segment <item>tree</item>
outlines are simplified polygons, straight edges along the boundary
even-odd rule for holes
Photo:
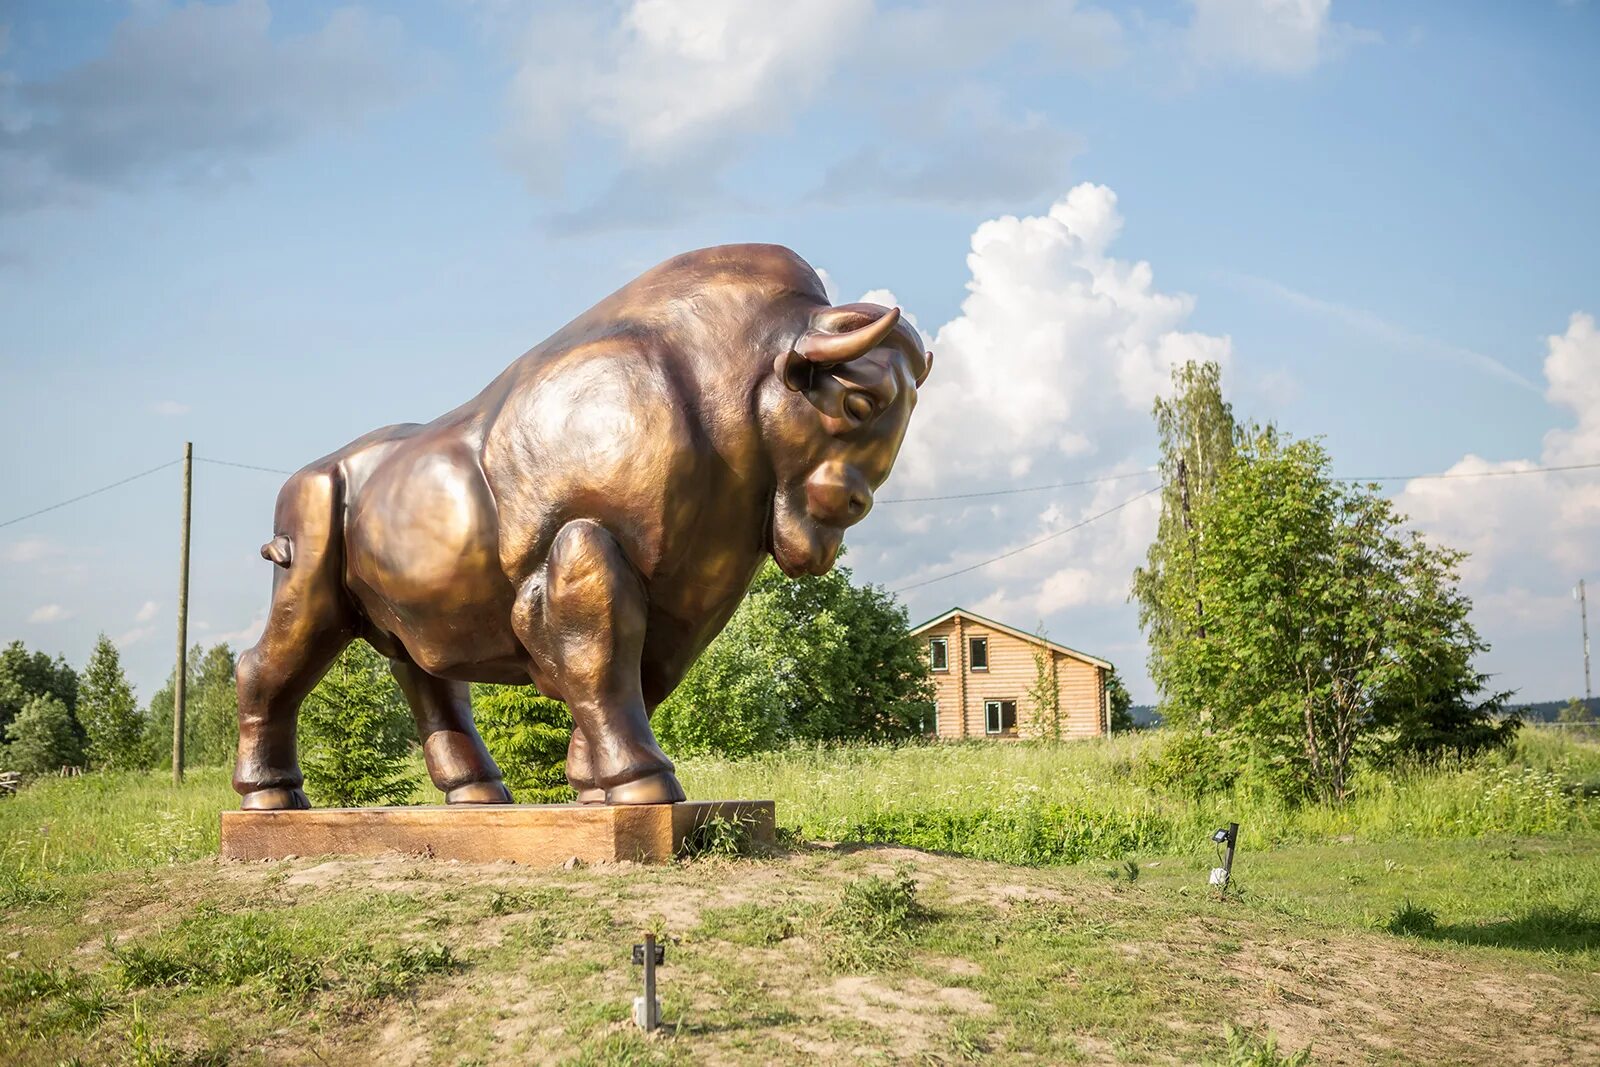
[[[1213,361],[1191,363],[1172,369],[1173,393],[1171,400],[1157,397],[1152,410],[1157,429],[1163,487],[1156,539],[1148,547],[1146,566],[1134,570],[1131,597],[1138,601],[1140,626],[1146,631],[1150,647],[1149,668],[1159,687],[1173,645],[1195,634],[1204,635],[1206,625],[1204,603],[1196,585],[1195,565],[1198,550],[1204,539],[1203,510],[1234,457],[1237,428],[1231,407],[1222,395],[1220,366]],[[1204,718],[1204,707],[1196,712]]]
[[[1045,647],[1035,646],[1033,652],[1035,677],[1026,694],[1032,706],[1032,731],[1037,738],[1056,742],[1063,740],[1065,728],[1060,701],[1059,681],[1052,652]],[[1035,634],[1044,640],[1045,634],[1042,621]]]
[[[910,635],[906,613],[887,592],[874,586],[853,586],[849,569],[838,565],[827,575],[789,580],[770,561],[761,569],[731,621],[655,713],[655,726],[665,748],[682,753],[714,751],[730,754],[771,748],[790,738],[823,741],[911,737],[919,733],[934,692],[921,644]]]
[[[194,671],[194,681],[186,701],[186,759],[193,765],[225,765],[234,758],[238,741],[236,671],[236,659],[228,643],[219,643],[204,653]]]
[[[77,716],[87,738],[86,755],[94,766],[105,769],[131,769],[148,765],[148,750],[143,741],[145,722],[121,665],[119,652],[109,638],[102,632],[80,679]]]
[[[50,773],[66,766],[79,766],[82,761],[82,749],[78,727],[68,706],[54,694],[44,693],[33,697],[7,726],[6,736],[9,743],[5,755],[10,769],[32,774]]]
[[[52,695],[71,711],[76,707],[78,690],[77,675],[61,655],[52,660],[43,652],[29,652],[21,641],[13,641],[0,652],[0,736],[4,736],[6,728],[28,703],[39,695]]]
[[[1112,670],[1108,674],[1105,685],[1108,710],[1110,731],[1113,735],[1128,732],[1137,728],[1131,712],[1132,698],[1116,671]]]
[[[306,789],[315,802],[344,807],[407,802],[419,785],[406,766],[412,738],[405,702],[387,669],[386,661],[362,641],[351,643],[302,704],[299,714],[299,736]]]
[[[519,801],[542,803],[569,801],[574,797],[565,777],[565,759],[573,727],[573,719],[565,703],[542,696],[533,686],[474,685],[473,689],[474,720],[485,743],[502,772],[505,781]]]
[[[743,755],[776,747],[794,734],[788,712],[806,698],[806,680],[825,670],[822,662],[836,653],[842,638],[832,618],[815,620],[807,632],[790,632],[790,622],[771,593],[751,590],[726,627],[693,664],[680,684],[655,710],[652,722],[659,741],[669,753]]]
[[[1351,487],[1331,480],[1327,452],[1315,441],[1288,441],[1269,428],[1241,433],[1237,457],[1223,471],[1212,496],[1196,510],[1206,536],[1193,544],[1193,584],[1166,586],[1161,612],[1175,623],[1166,635],[1159,681],[1167,720],[1191,729],[1202,724],[1231,735],[1255,768],[1287,794],[1345,800],[1356,761],[1410,751],[1475,750],[1510,738],[1492,719],[1504,704],[1503,694],[1480,698],[1485,680],[1470,668],[1474,657],[1486,649],[1468,620],[1470,601],[1455,589],[1461,553],[1435,547],[1402,529],[1403,519],[1374,485]]]
[[[144,746],[146,751],[145,762],[149,767],[171,768],[176,667],[173,667],[164,686],[156,691],[146,706]],[[186,660],[186,694],[196,693],[198,680],[197,668],[203,657],[203,648],[196,643],[189,650]],[[193,763],[191,756],[197,749],[198,733],[195,718],[186,706],[184,742],[187,763]]]
[[[1574,696],[1559,710],[1555,721],[1564,724],[1589,724],[1595,721],[1595,715],[1586,702]]]

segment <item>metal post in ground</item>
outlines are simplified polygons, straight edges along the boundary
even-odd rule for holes
[[[660,1027],[660,1007],[656,992],[656,966],[664,961],[664,947],[657,945],[654,934],[647,931],[644,935],[644,943],[633,945],[633,963],[643,966],[644,990],[643,996],[634,999],[634,1019],[637,1025],[646,1032],[652,1032]]]

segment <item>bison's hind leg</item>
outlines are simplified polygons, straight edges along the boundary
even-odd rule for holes
[[[340,488],[337,470],[299,472],[288,481],[279,496],[275,537],[267,547],[281,550],[267,557],[277,564],[270,611],[260,641],[240,657],[237,668],[239,745],[233,783],[245,809],[309,808],[297,759],[295,735],[299,705],[338,655],[355,636],[357,623],[342,586],[342,560],[337,523]]]
[[[392,671],[411,708],[423,746],[425,761],[432,783],[445,795],[448,804],[477,803],[512,803],[512,797],[476,729],[471,710],[470,688],[466,682],[447,680],[428,673],[407,658],[391,660]]]

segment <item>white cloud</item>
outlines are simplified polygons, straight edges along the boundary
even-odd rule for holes
[[[1577,414],[1577,425],[1570,429],[1554,429],[1545,437],[1544,450],[1546,461],[1555,464],[1600,462],[1600,332],[1592,315],[1574,312],[1564,334],[1549,336],[1545,373],[1548,384],[1546,397],[1553,404],[1569,408]]]
[[[44,624],[64,621],[73,617],[73,613],[59,604],[49,603],[37,607],[27,618],[28,623]]]
[[[150,622],[159,613],[160,605],[157,601],[147,600],[140,607],[135,616],[135,622],[142,624]]]
[[[43,538],[29,538],[20,541],[7,544],[0,551],[0,559],[12,564],[32,564],[64,554],[65,549]]]
[[[537,196],[561,197],[571,160],[581,155],[586,176],[599,172],[600,191],[589,201],[553,216],[558,230],[662,224],[715,204],[722,213],[741,206],[719,182],[724,170],[813,112],[826,107],[847,117],[836,153],[821,156],[807,145],[792,148],[785,164],[820,183],[815,195],[826,200],[889,196],[952,204],[974,204],[1039,195],[1058,185],[1076,143],[1042,116],[1014,106],[970,76],[988,65],[1030,63],[1053,70],[1098,68],[1121,58],[1121,26],[1114,16],[1067,1],[1010,0],[981,6],[950,0],[890,5],[879,0],[633,0],[622,5],[544,4],[522,23],[498,9],[488,19],[490,33],[510,40],[514,65],[503,140],[508,156]]]
[[[583,125],[618,137],[631,160],[657,164],[710,148],[732,135],[760,132],[801,109],[829,74],[837,57],[871,12],[871,0],[820,0],[806,4],[747,2],[743,0],[635,0],[613,21],[608,10],[598,7],[544,7],[521,32],[520,61],[510,89],[509,148],[535,188],[546,192],[560,183],[563,147],[574,126]]]
[[[264,612],[255,615],[249,622],[239,629],[214,635],[217,642],[225,642],[233,645],[236,649],[254,645],[260,637],[265,625],[266,617]]]
[[[239,0],[231,5],[198,3],[136,11],[115,28],[104,53],[39,81],[22,81],[0,74],[0,211],[86,201],[94,192],[151,177],[206,184],[238,179],[249,159],[291,144],[315,132],[350,125],[394,101],[417,83],[418,62],[403,63],[397,24],[350,6],[333,11],[317,30],[273,34],[271,10],[265,0]]]
[[[1169,389],[1171,368],[1191,360],[1231,361],[1230,339],[1183,329],[1195,303],[1191,296],[1158,291],[1149,263],[1116,259],[1110,250],[1122,226],[1115,194],[1105,186],[1080,184],[1039,217],[1005,216],[982,223],[973,235],[967,262],[971,274],[960,316],[939,328],[933,339],[935,378],[921,399],[902,457],[903,484],[925,485],[1005,475],[1011,479],[1061,468],[1062,460],[1097,455],[1120,459],[1133,427],[1143,430],[1153,398]]]
[[[896,114],[894,125],[903,136],[883,141],[874,141],[830,164],[815,195],[822,201],[837,203],[864,200],[877,202],[898,200],[960,206],[1011,205],[1054,193],[1065,183],[1072,159],[1082,147],[1076,137],[1056,127],[1044,114],[1030,111],[1015,113],[1000,94],[990,87],[962,82]]]
[[[1193,55],[1202,65],[1238,67],[1276,74],[1301,74],[1314,68],[1326,55],[1336,27],[1329,19],[1331,0],[1193,0],[1194,14],[1188,29],[1188,43]]]
[[[1155,397],[1170,390],[1171,367],[1194,358],[1233,363],[1229,338],[1190,330],[1194,298],[1158,289],[1150,264],[1116,256],[1122,221],[1114,192],[1103,186],[1082,183],[1037,217],[1004,216],[981,223],[972,235],[966,298],[957,317],[924,334],[936,356],[890,484],[867,522],[850,536],[852,552],[891,588],[900,589],[1014,552],[967,574],[908,590],[905,596],[912,616],[925,618],[957,603],[1030,631],[1042,619],[1063,642],[1092,652],[1138,646],[1136,616],[1126,601],[1130,579],[1154,532],[1160,497],[1142,494],[1154,487],[1150,407]],[[964,500],[892,503],[899,498],[974,493],[1097,478],[1093,484]],[[889,290],[872,290],[862,298],[885,304],[898,302]],[[1131,653],[1122,671],[1138,680],[1139,662]]]
[[[153,633],[153,628],[141,626],[132,628],[120,634],[112,640],[119,649],[124,649],[143,641]]]
[[[1552,428],[1545,436],[1539,459],[1491,460],[1467,454],[1446,473],[1488,475],[1484,477],[1412,480],[1397,498],[1397,506],[1431,539],[1472,553],[1463,570],[1463,588],[1474,598],[1476,623],[1490,643],[1527,639],[1517,628],[1536,624],[1565,626],[1575,614],[1566,593],[1580,575],[1594,578],[1600,535],[1600,477],[1593,471],[1511,474],[1536,467],[1600,462],[1600,336],[1592,315],[1573,314],[1564,333],[1547,337],[1544,367],[1549,402],[1573,415],[1574,425]]]
[[[174,417],[188,414],[191,410],[189,405],[173,400],[163,400],[152,405],[151,409],[153,413],[163,416]]]

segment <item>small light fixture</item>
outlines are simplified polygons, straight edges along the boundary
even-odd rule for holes
[[[643,944],[632,945],[632,964],[643,967],[643,995],[633,999],[633,1017],[636,1024],[647,1033],[660,1027],[661,1005],[656,993],[655,968],[664,963],[665,953],[664,946],[657,944],[653,933],[645,932]]]
[[[1216,830],[1210,838],[1218,847],[1220,865],[1211,869],[1207,884],[1219,887],[1220,891],[1225,893],[1231,881],[1231,872],[1237,840],[1239,823],[1230,823],[1227,827]]]

